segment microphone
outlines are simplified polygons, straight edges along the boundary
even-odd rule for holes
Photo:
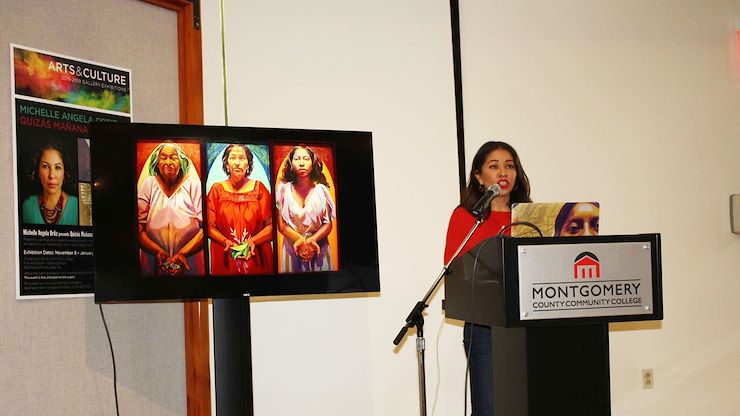
[[[492,199],[500,194],[501,190],[500,186],[496,182],[488,187],[486,191],[479,201],[475,205],[472,209],[471,212],[476,219],[480,219],[485,211],[489,208],[491,203]]]

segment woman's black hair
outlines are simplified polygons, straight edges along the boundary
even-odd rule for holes
[[[43,192],[43,189],[38,174],[41,157],[46,150],[54,150],[58,152],[62,160],[64,168],[64,177],[62,185],[62,190],[68,194],[76,195],[76,176],[73,171],[72,161],[66,148],[60,141],[51,139],[47,141],[40,146],[31,160],[31,170],[28,176],[30,180],[33,194]]]
[[[297,176],[292,167],[292,160],[296,151],[299,149],[305,149],[311,158],[312,166],[309,177],[312,183],[320,183],[328,187],[328,182],[323,172],[323,163],[321,159],[310,147],[300,145],[294,147],[290,152],[284,166],[282,180],[284,182],[295,182]]]
[[[461,194],[460,204],[470,211],[481,198],[485,191],[475,178],[475,175],[480,173],[486,160],[491,152],[501,149],[507,151],[512,155],[514,164],[516,171],[516,178],[515,183],[510,194],[509,207],[514,203],[531,202],[529,181],[515,149],[510,145],[504,142],[498,141],[488,141],[479,148],[472,161],[471,168],[466,187]]]
[[[246,144],[234,143],[227,146],[223,153],[222,160],[222,166],[224,171],[226,175],[230,177],[230,172],[227,165],[229,154],[234,147],[239,147],[243,149],[246,155],[248,162],[249,167],[246,171],[246,178],[250,175],[253,169],[253,155],[252,153]]]

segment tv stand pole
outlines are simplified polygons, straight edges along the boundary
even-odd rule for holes
[[[250,311],[250,299],[248,295],[241,298],[213,299],[213,320],[216,414],[220,416],[254,416],[253,404]]]

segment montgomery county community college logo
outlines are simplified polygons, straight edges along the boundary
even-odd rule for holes
[[[573,273],[574,279],[585,279],[600,278],[601,272],[599,260],[596,255],[590,252],[582,252],[575,258],[573,266]]]

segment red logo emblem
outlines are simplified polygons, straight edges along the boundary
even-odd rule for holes
[[[600,263],[598,258],[592,252],[583,252],[574,259],[573,272],[574,279],[600,278]]]

